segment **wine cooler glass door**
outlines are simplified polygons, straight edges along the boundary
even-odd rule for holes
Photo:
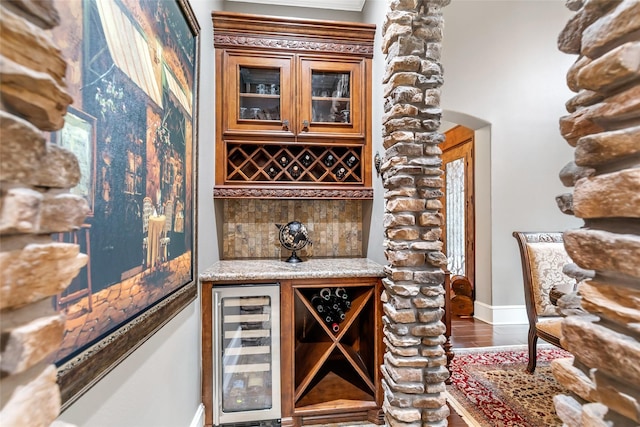
[[[279,304],[279,285],[268,286],[264,285],[252,286],[247,285],[214,289],[214,307],[219,334],[215,341],[219,348],[214,350],[216,379],[217,392],[214,396],[218,414],[214,414],[214,423],[256,421],[280,418],[280,394],[279,343],[280,339]]]

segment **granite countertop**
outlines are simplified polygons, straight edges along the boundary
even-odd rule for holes
[[[291,279],[320,278],[374,277],[384,277],[385,275],[382,265],[366,258],[312,258],[299,263],[290,263],[280,260],[272,259],[226,260],[216,262],[201,273],[198,278],[204,282],[218,282],[252,280],[268,280]]]

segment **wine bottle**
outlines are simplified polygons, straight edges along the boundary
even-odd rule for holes
[[[328,301],[331,297],[331,295],[332,293],[330,288],[322,288],[320,291],[320,295],[324,300]]]
[[[324,306],[324,304],[323,306],[325,300],[318,295],[319,294],[314,294],[311,299],[311,303],[319,314],[325,311]]]
[[[241,330],[249,330],[264,329],[264,326],[262,322],[244,322],[240,324]]]
[[[228,403],[231,405],[228,405],[237,409],[243,405],[244,401],[244,397],[246,389],[246,380],[243,375],[239,377],[235,377],[232,383],[231,388],[228,395],[229,398]]]
[[[254,372],[249,375],[247,382],[247,392],[245,398],[247,401],[246,407],[253,409],[259,409],[264,406],[265,393],[264,376],[263,372]]]
[[[262,373],[252,373],[247,382],[247,390],[252,393],[261,393],[264,389],[264,377]]]

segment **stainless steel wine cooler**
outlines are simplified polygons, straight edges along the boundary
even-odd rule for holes
[[[213,407],[213,421],[215,426],[227,424],[242,425],[265,425],[255,422],[272,420],[277,423],[281,417],[280,380],[280,284],[222,286],[213,288],[213,370],[214,374]]]

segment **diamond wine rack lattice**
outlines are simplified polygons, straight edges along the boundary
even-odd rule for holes
[[[263,144],[228,143],[226,180],[232,182],[291,182],[320,184],[342,183],[357,184],[362,183],[363,175],[361,160],[362,156],[362,146],[330,146]]]

